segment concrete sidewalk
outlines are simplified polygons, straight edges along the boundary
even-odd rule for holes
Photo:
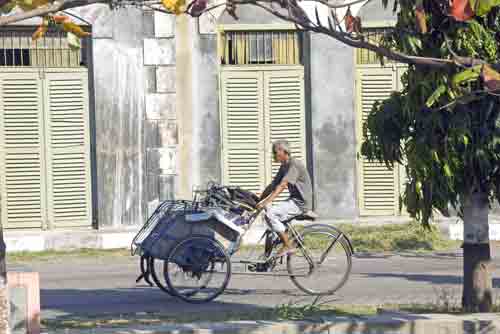
[[[272,334],[297,334],[301,333],[342,334],[391,334],[395,333],[404,334],[500,334],[500,313],[492,313],[465,315],[427,314],[413,314],[394,312],[388,312],[376,316],[364,317],[343,317],[343,316],[324,318],[320,320],[291,322],[261,321],[249,321],[214,323],[173,324],[150,326],[139,326],[132,328],[98,328],[83,330],[69,330],[53,331],[49,334],[69,333],[76,334],[165,334],[169,333],[182,334]]]
[[[83,248],[98,249],[105,249],[128,248],[140,227],[132,227],[134,228],[117,230],[109,229],[96,230],[90,229],[62,230],[42,231],[4,231],[4,236],[8,252],[59,250],[61,251],[66,250]],[[391,224],[401,224],[410,222],[410,218],[406,217],[377,217],[352,220],[317,220],[315,223],[334,225],[345,224],[355,224],[361,226],[379,226]],[[443,234],[453,240],[462,240],[463,230],[463,225],[457,222],[457,218],[438,221],[438,225]],[[256,225],[245,235],[244,244],[253,244],[257,243],[265,229],[264,225]],[[490,224],[490,240],[500,240],[500,222],[497,217],[492,217]]]

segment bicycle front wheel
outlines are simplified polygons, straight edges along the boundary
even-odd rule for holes
[[[329,229],[308,229],[306,228],[295,243],[297,244],[297,251],[287,257],[287,269],[292,281],[299,289],[308,294],[313,295],[331,295],[343,286],[347,280],[351,270],[352,265],[351,256],[351,251],[347,240],[343,234]]]
[[[223,292],[228,285],[231,274],[231,265],[229,256],[223,246],[217,240],[202,236],[191,236],[181,242],[173,248],[168,258],[164,263],[164,269],[165,279],[170,292],[176,296],[188,302],[195,303],[201,303],[211,301]]]

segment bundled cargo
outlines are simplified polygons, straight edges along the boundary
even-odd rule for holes
[[[133,250],[134,254],[139,253],[143,255],[165,260],[167,259],[171,250],[177,243],[191,235],[200,235],[213,238],[221,243],[227,250],[231,249],[238,240],[243,231],[240,227],[235,224],[241,217],[233,213],[227,212],[220,208],[214,208],[206,207],[201,203],[182,200],[170,201],[163,202],[151,216],[133,241]]]

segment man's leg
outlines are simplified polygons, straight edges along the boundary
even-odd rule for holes
[[[279,250],[278,254],[283,254],[290,250],[294,248],[294,247],[290,242],[288,235],[285,231],[286,229],[285,225],[281,222],[301,213],[301,209],[291,200],[281,202],[274,205],[269,208],[266,213],[266,220],[270,228],[278,234],[283,243],[283,247]]]

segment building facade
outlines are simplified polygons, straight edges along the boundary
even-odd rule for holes
[[[57,33],[48,36],[37,45],[28,40],[36,24],[35,20],[3,30],[0,57],[1,102],[0,153],[2,213],[2,224],[9,229],[97,228],[102,229],[136,229],[162,199],[191,198],[193,186],[202,186],[211,180],[259,191],[270,181],[277,167],[271,163],[270,144],[274,139],[285,138],[292,142],[293,154],[304,161],[312,176],[315,194],[314,207],[321,217],[355,220],[361,217],[399,215],[399,196],[404,176],[400,169],[388,170],[382,165],[365,161],[358,156],[363,121],[372,104],[397,89],[404,67],[391,63],[381,68],[374,57],[341,44],[326,36],[298,31],[295,27],[252,7],[240,7],[237,21],[221,11],[199,19],[172,16],[133,9],[110,10],[102,4],[70,11],[81,25],[92,32],[92,37],[84,40],[81,51],[73,51]],[[361,9],[363,24],[376,36],[377,30],[389,27],[395,22],[390,9],[384,10],[371,4]]]

